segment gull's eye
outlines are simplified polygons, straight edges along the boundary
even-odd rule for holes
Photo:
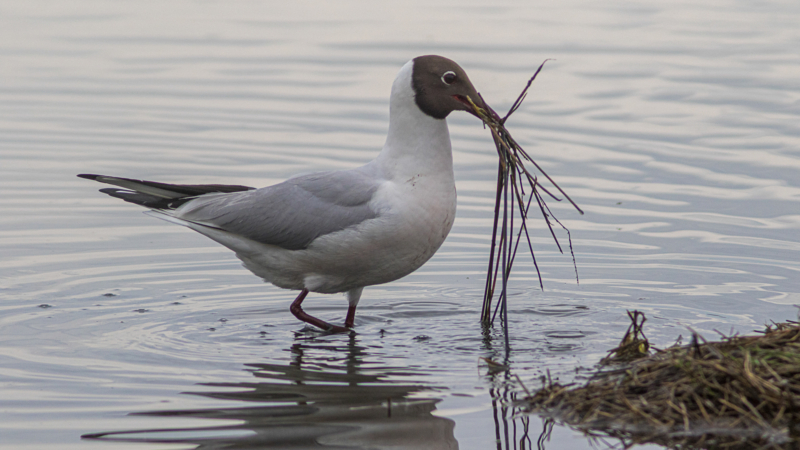
[[[442,75],[441,80],[447,85],[451,85],[456,80],[457,76],[453,71],[447,71]]]

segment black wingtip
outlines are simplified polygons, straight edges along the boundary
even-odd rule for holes
[[[78,174],[77,176],[81,178],[92,180],[96,181],[101,175],[91,174]]]

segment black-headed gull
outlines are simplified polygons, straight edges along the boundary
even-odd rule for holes
[[[450,231],[457,210],[451,146],[446,118],[453,110],[472,112],[468,98],[479,105],[484,105],[464,70],[453,61],[440,56],[430,55],[415,58],[404,65],[391,86],[389,135],[376,159],[355,169],[317,173],[296,177],[275,185],[258,189],[234,185],[177,185],[107,176],[83,174],[78,176],[121,187],[101,189],[103,193],[149,208],[151,215],[192,229],[233,250],[248,269],[261,278],[282,288],[301,290],[289,309],[297,318],[325,330],[344,332],[353,327],[356,308],[364,287],[389,282],[405,276],[419,268],[437,251]],[[309,292],[328,293],[346,292],[349,305],[344,327],[329,324],[304,312],[300,305]]]

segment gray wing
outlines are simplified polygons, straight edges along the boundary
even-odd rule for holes
[[[311,174],[291,179],[279,184],[255,190],[223,194],[212,194],[201,196],[179,207],[173,214],[177,218],[231,232],[261,243],[274,245],[291,250],[304,249],[318,237],[354,226],[366,220],[377,217],[378,213],[370,208],[369,203],[381,181],[361,168],[352,170]]]

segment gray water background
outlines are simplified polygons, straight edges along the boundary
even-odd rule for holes
[[[800,282],[800,2],[533,2],[409,1],[387,7],[377,2],[122,1],[0,2],[0,447],[5,449],[162,448],[207,448],[254,437],[267,425],[273,436],[290,429],[302,430],[294,441],[385,448],[392,432],[408,448],[459,446],[463,449],[514,448],[526,427],[535,444],[542,420],[514,416],[503,401],[522,394],[507,374],[489,375],[481,356],[503,361],[532,389],[547,371],[564,382],[574,379],[576,366],[591,366],[618,342],[629,322],[624,311],[636,308],[648,314],[646,332],[655,346],[667,346],[690,328],[708,336],[761,329],[765,323],[797,318]],[[266,285],[243,268],[230,251],[188,230],[145,216],[139,209],[96,192],[100,185],[74,177],[78,173],[100,173],[178,183],[222,183],[264,186],[301,173],[358,166],[376,156],[387,130],[389,88],[398,70],[408,59],[432,52],[458,60],[490,105],[506,111],[539,63],[552,57],[508,125],[514,136],[587,213],[582,217],[565,204],[549,204],[572,233],[580,284],[576,284],[571,256],[559,254],[540,219],[531,222],[545,289],[541,291],[529,258],[520,257],[510,284],[511,354],[505,355],[500,328],[483,332],[478,322],[491,225],[497,159],[489,135],[471,115],[453,114],[450,119],[459,201],[457,220],[447,242],[426,266],[400,281],[365,289],[354,336],[319,336],[305,330],[287,310],[294,293]],[[347,413],[354,402],[383,412],[392,396],[409,411],[407,431]],[[313,295],[307,301],[308,311],[332,321],[342,321],[347,301],[341,296]],[[297,395],[334,409],[335,420],[307,412],[303,421],[285,419]],[[546,448],[591,448],[580,434],[557,426]],[[129,443],[80,439],[83,434],[146,430],[116,437],[179,442],[175,444]],[[250,406],[280,412],[272,422],[246,419]],[[373,396],[346,388],[361,383],[379,388]],[[330,435],[325,419],[342,428]],[[284,398],[274,392],[300,385]],[[333,393],[317,393],[318,386],[333,386]]]

